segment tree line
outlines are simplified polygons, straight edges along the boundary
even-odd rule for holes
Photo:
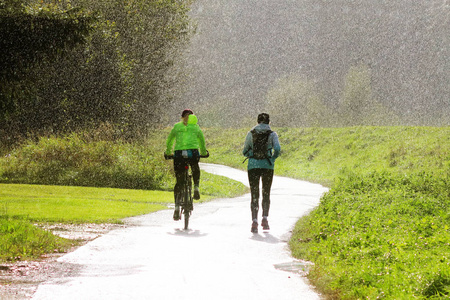
[[[174,100],[172,91],[183,76],[182,72],[176,67],[182,50],[188,41],[193,30],[188,14],[190,0],[41,0],[0,0],[0,102],[0,135],[7,139],[33,134],[61,133],[95,127],[105,123],[112,124],[119,134],[134,137],[143,133],[161,118],[161,111]]]
[[[373,91],[371,71],[368,65],[358,64],[349,69],[343,80],[343,88],[336,97],[340,100],[335,106],[327,102],[326,93],[318,87],[315,81],[302,74],[294,73],[280,77],[268,90],[257,109],[261,111],[265,111],[271,115],[272,125],[283,127],[335,127],[358,126],[389,126],[400,125],[404,122],[400,116],[378,101]],[[228,100],[222,99],[217,103],[204,105],[202,109],[202,121],[209,125],[236,126],[233,119],[221,119],[219,115],[237,115],[232,107],[227,106]],[[254,123],[254,118],[245,121],[245,116],[241,114],[241,122],[249,126]],[[249,106],[244,103],[243,107]]]
[[[266,103],[266,110],[273,113],[278,126],[295,127],[330,127],[370,125],[375,126],[385,126],[400,125],[402,122],[401,117],[394,112],[389,110],[386,106],[377,100],[372,90],[372,81],[370,67],[361,63],[350,68],[344,79],[343,89],[338,96],[340,100],[336,105],[331,105],[327,103],[323,93],[319,90],[314,82],[306,77],[295,74],[280,78],[268,92]]]

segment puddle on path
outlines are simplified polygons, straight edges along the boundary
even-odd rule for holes
[[[291,262],[283,263],[279,264],[275,264],[274,267],[279,270],[285,271],[297,274],[299,274],[302,276],[306,276],[313,265],[313,263],[306,261],[295,261]]]

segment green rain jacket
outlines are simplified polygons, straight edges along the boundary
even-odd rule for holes
[[[200,155],[205,155],[207,154],[204,137],[203,133],[198,124],[198,118],[194,115],[189,115],[188,121],[186,126],[182,121],[175,124],[170,133],[167,139],[166,144],[166,154],[170,156],[173,152],[172,149],[175,141],[175,150],[200,149]]]

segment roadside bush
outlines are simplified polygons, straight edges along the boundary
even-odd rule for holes
[[[162,156],[154,154],[151,149],[137,143],[127,143],[120,140],[113,142],[92,139],[81,134],[74,133],[68,136],[59,138],[55,137],[42,137],[36,142],[28,140],[0,160],[0,183],[20,183],[108,187],[139,189],[151,189],[166,190],[170,188],[170,182],[174,179],[170,177],[169,165],[157,157]]]

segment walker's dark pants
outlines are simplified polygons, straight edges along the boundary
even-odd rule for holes
[[[180,200],[183,196],[183,188],[185,179],[184,174],[185,167],[188,163],[191,167],[194,185],[198,185],[200,180],[200,169],[198,164],[199,162],[199,155],[197,150],[195,150],[194,157],[186,159],[178,156],[178,151],[175,151],[174,164],[174,168],[176,179],[176,183],[174,189],[174,196],[176,205],[180,203]]]
[[[260,193],[259,190],[259,186],[260,178],[262,181],[262,201],[263,217],[267,217],[269,215],[270,201],[270,192],[273,178],[274,170],[270,169],[248,169],[248,175],[251,192],[251,205],[252,219],[257,219],[259,207],[259,197]]]

